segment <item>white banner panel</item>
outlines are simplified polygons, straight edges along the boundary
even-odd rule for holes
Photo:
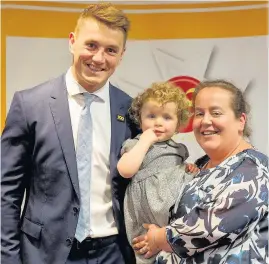
[[[133,96],[147,88],[152,82],[168,80],[175,77],[188,76],[198,80],[222,78],[232,81],[246,93],[247,99],[251,106],[251,127],[253,131],[251,142],[258,149],[268,155],[268,82],[268,60],[267,37],[259,37],[224,38],[212,39],[159,40],[143,41],[128,41],[126,53],[121,64],[112,78],[111,82]],[[72,59],[68,50],[68,39],[29,38],[23,37],[7,37],[6,50],[7,98],[7,108],[9,108],[11,100],[15,91],[31,87],[50,78],[57,76],[68,69]],[[191,132],[177,134],[176,139],[181,141],[189,147],[191,157],[190,162],[199,157],[203,152],[197,145]]]

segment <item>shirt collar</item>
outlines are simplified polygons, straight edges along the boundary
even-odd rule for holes
[[[66,83],[67,89],[69,96],[74,96],[87,92],[75,79],[73,75],[70,67],[66,74]],[[100,99],[105,102],[109,102],[109,80],[107,80],[107,81],[103,87],[92,93],[93,94],[97,96]]]

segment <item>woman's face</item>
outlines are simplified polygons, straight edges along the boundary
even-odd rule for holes
[[[232,93],[226,90],[218,87],[212,87],[208,88],[204,88],[196,95],[195,104],[193,126],[193,130],[198,143],[209,156],[215,156],[215,158],[224,158],[230,155],[238,145],[242,137],[246,119],[246,115],[242,114],[240,118],[236,118],[233,109],[231,108],[232,102]]]

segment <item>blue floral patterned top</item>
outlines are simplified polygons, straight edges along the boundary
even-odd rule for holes
[[[190,182],[186,187],[183,195],[179,202],[173,209],[173,213],[170,226],[166,228],[167,235],[167,239],[174,252],[172,253],[160,252],[156,259],[156,264],[189,264],[196,263],[219,264],[223,263],[228,264],[241,264],[268,263],[268,187],[269,183],[268,162],[268,157],[254,149],[249,149],[228,158],[217,167],[201,171],[199,175]]]

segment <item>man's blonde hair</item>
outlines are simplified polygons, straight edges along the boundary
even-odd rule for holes
[[[88,5],[88,7],[84,9],[77,21],[77,23],[75,29],[75,34],[79,34],[79,31],[81,26],[84,21],[90,18],[94,18],[95,19],[101,23],[105,24],[108,27],[114,29],[118,29],[122,31],[124,35],[124,42],[126,42],[130,26],[130,22],[126,15],[124,14],[122,10],[120,10],[114,6],[110,3],[99,3],[97,4],[92,4]]]
[[[147,89],[136,97],[134,99],[129,110],[130,116],[138,125],[141,125],[141,109],[145,103],[152,100],[155,101],[161,105],[165,105],[166,103],[173,102],[176,104],[178,122],[178,126],[182,126],[188,122],[190,115],[189,109],[190,107],[189,101],[182,89],[176,86],[170,82],[160,82],[156,83],[153,83],[150,88]]]

